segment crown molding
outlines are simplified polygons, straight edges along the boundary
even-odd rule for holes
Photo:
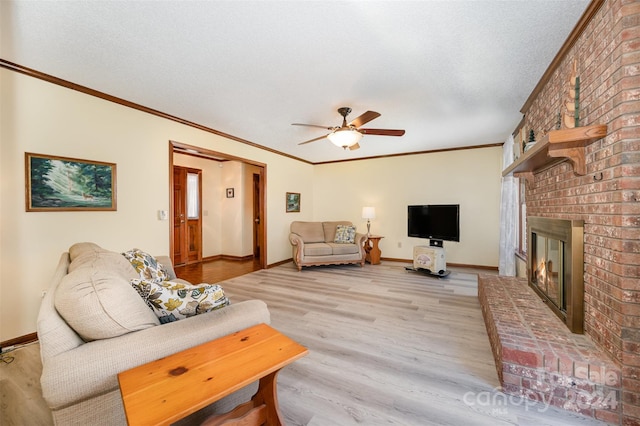
[[[290,155],[220,131],[145,106],[80,85],[30,68],[0,58],[0,67],[54,84],[92,96],[127,107],[188,126],[238,142],[266,151],[311,165],[316,165],[356,161],[403,156],[417,155],[440,152],[483,148],[497,146],[502,146],[502,142],[498,143],[465,147],[441,149],[365,157],[350,159],[321,162],[314,162]]]
[[[263,146],[255,143],[188,120],[184,119],[114,96],[77,84],[68,81],[0,58],[0,67],[67,88],[92,96],[127,107],[188,126],[257,148],[263,150],[309,164],[314,164],[309,161]]]

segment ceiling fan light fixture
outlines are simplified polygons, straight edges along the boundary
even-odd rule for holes
[[[354,145],[358,143],[362,139],[363,135],[355,129],[349,128],[342,128],[336,130],[328,135],[327,137],[333,144],[337,146],[345,149]]]

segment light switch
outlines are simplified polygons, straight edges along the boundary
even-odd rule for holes
[[[158,210],[158,219],[161,220],[167,220],[168,218],[168,212],[165,210]]]

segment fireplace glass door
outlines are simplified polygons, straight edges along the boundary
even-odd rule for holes
[[[527,268],[528,284],[547,305],[567,326],[574,333],[584,333],[584,259],[583,255],[584,247],[584,222],[580,220],[573,220],[528,216],[527,221],[528,248]]]
[[[564,292],[564,243],[560,240],[541,235],[537,233],[532,234],[533,253],[531,253],[533,260],[532,282],[548,299],[552,303],[562,312],[566,312],[566,302]]]

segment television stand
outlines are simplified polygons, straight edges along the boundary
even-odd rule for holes
[[[423,245],[419,246],[414,246],[413,253],[413,266],[405,269],[426,273],[432,276],[445,277],[450,274],[446,269],[445,251],[443,247],[436,245],[432,245],[426,246]]]

